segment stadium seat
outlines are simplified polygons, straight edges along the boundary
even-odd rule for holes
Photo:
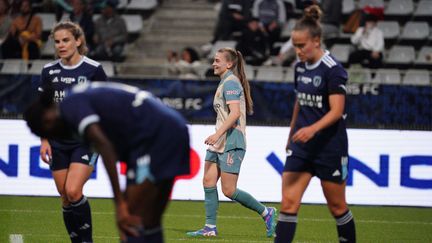
[[[102,61],[100,62],[105,72],[108,77],[112,77],[115,76],[115,68],[113,63],[109,61]]]
[[[403,79],[402,83],[408,85],[430,85],[430,76],[428,70],[411,70],[411,69],[407,71]]]
[[[348,71],[348,83],[371,83],[371,73],[370,69],[366,68],[349,68]]]
[[[384,84],[400,84],[401,82],[401,77],[399,69],[378,69],[375,76],[376,77],[371,80],[373,83]]]
[[[281,37],[283,39],[287,39],[291,36],[291,32],[296,22],[296,19],[292,18],[288,20],[285,24],[282,30]]]
[[[284,82],[293,83],[294,81],[294,69],[290,67],[291,68],[286,68],[285,71],[286,69],[286,73],[284,78]]]
[[[412,40],[421,40],[426,39],[429,35],[429,26],[427,22],[418,22],[411,21],[407,22],[404,28],[401,36],[403,39]]]
[[[140,33],[143,28],[143,20],[141,16],[142,15],[134,14],[124,14],[120,16],[125,20],[125,21],[128,34],[135,34]],[[92,16],[94,22],[102,16],[100,14],[96,14]]]
[[[260,66],[262,67],[258,67],[257,74],[255,79],[261,81],[270,81],[274,82],[283,81],[283,68],[281,67],[272,67]]]
[[[342,12],[344,15],[348,15],[352,13],[355,9],[356,8],[355,5],[354,0],[343,0],[342,5]]]
[[[41,47],[41,52],[42,56],[48,57],[48,56],[52,58],[53,57],[55,53],[54,42],[52,38],[48,38],[48,40],[44,43],[42,49]]]
[[[410,46],[406,46],[394,45],[390,50],[386,59],[387,64],[388,63],[395,64],[410,64],[414,61],[415,57],[415,52],[414,47]]]
[[[377,25],[380,30],[382,30],[383,34],[385,39],[395,39],[399,37],[400,33],[400,27],[398,22],[396,21],[379,21]]]
[[[423,46],[420,50],[418,54],[417,59],[415,61],[416,64],[428,64],[432,65],[432,46]],[[427,56],[430,55],[431,60],[427,60]]]
[[[365,6],[378,7],[384,7],[384,1],[382,0],[360,0],[358,5],[360,9],[361,8],[364,8]]]
[[[414,11],[414,16],[425,16],[432,17],[432,1],[430,0],[421,0],[420,2],[419,0],[415,13]]]
[[[146,10],[151,10],[155,9],[158,5],[158,1],[156,0],[131,0],[129,4],[127,5],[127,9],[134,10],[139,10],[137,11]]]
[[[227,47],[233,48],[237,45],[237,41],[216,41],[212,47],[212,48],[208,56],[206,56],[210,59],[213,59],[214,57],[214,56],[219,49]]]
[[[246,79],[249,80],[254,80],[255,78],[255,72],[253,66],[249,65],[245,65],[245,71]]]
[[[46,60],[34,60],[33,62],[32,60],[31,66],[28,71],[28,74],[36,75],[40,75],[43,68],[45,64],[46,64],[50,61]]]
[[[414,5],[412,0],[391,0],[387,5],[387,7],[384,12],[386,16],[387,15],[409,15],[413,13],[414,9]]]
[[[46,32],[50,32],[52,28],[53,28],[56,23],[56,21],[55,14],[49,13],[38,13],[37,15],[41,17],[42,21],[42,31]]]
[[[347,63],[351,49],[351,45],[349,44],[334,44],[331,48],[330,52],[336,59],[342,63]]]
[[[22,74],[27,72],[27,64],[24,60],[20,59],[4,59],[3,58],[2,63],[3,64],[0,71],[1,74]]]

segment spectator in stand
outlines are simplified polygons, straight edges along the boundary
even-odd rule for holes
[[[238,50],[243,54],[246,63],[250,65],[258,66],[262,64],[268,57],[268,45],[266,33],[260,27],[259,23],[259,19],[255,18],[251,18],[248,23],[246,28],[243,31],[242,37],[236,48]]]
[[[92,15],[88,8],[87,1],[85,0],[71,0],[71,2],[73,9],[72,13],[70,15],[70,19],[71,21],[79,24],[83,31],[84,32],[87,44],[90,50],[93,49],[94,24],[92,19]]]
[[[180,61],[176,52],[172,51],[168,52],[168,61],[170,65],[169,68],[169,73],[172,75],[178,75],[179,78],[186,79],[196,79],[200,78],[198,69],[201,65],[197,51],[191,47],[187,47],[183,49],[181,54]]]
[[[42,21],[40,17],[36,15],[32,12],[31,4],[31,0],[22,0],[20,7],[20,14],[13,20],[8,37],[3,44],[3,52],[4,58],[21,58],[25,60],[34,59],[40,58],[40,48],[42,43],[41,39],[42,29]]]
[[[249,19],[251,15],[250,11],[252,6],[253,1],[249,0],[223,0],[222,3],[218,18],[218,20],[212,41],[206,45],[202,46],[202,51],[206,52],[210,51],[214,43],[219,40],[228,40],[232,38],[231,34],[235,31],[240,31],[246,28],[247,19]]]
[[[377,17],[374,15],[365,15],[365,24],[363,27],[359,27],[355,33],[351,37],[351,41],[354,46],[357,49],[349,55],[349,64],[361,63],[363,67],[374,68],[372,69],[380,68],[382,64],[384,45],[384,38],[383,33],[377,26]]]
[[[253,16],[259,19],[261,24],[268,36],[268,40],[270,48],[272,48],[274,43],[280,39],[281,32],[284,25],[286,21],[286,12],[284,4],[282,0],[255,0],[252,10]]]
[[[118,2],[112,0],[108,0],[102,10],[102,16],[96,20],[95,25],[95,34],[93,39],[94,45],[94,50],[92,53],[92,57],[99,59],[106,59],[114,61],[119,61],[122,59],[124,47],[127,41],[128,35],[125,20],[121,16],[117,14],[115,8]]]
[[[9,0],[0,0],[0,59],[4,58],[3,57],[2,53],[3,45],[4,42],[7,38],[10,31],[11,23],[12,25],[12,20],[10,16],[9,15],[9,11],[10,5],[8,1]]]

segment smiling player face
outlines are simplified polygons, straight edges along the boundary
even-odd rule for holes
[[[214,60],[212,64],[214,70],[214,74],[219,76],[222,77],[225,72],[232,67],[233,63],[228,61],[226,58],[226,54],[221,52],[217,52],[214,58]]]
[[[61,58],[63,63],[70,63],[75,61],[73,60],[79,60],[80,56],[79,52],[78,51],[78,47],[82,44],[80,39],[76,40],[70,31],[69,31],[65,29],[60,29],[54,33],[55,50],[59,58]]]

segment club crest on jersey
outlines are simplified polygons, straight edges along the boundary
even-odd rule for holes
[[[320,85],[322,80],[321,76],[314,76],[313,80],[313,84],[315,87],[319,87]]]
[[[87,77],[83,76],[79,76],[78,79],[78,83],[80,84],[88,82],[87,81]]]

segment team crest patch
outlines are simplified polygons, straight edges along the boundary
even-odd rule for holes
[[[80,84],[88,82],[87,81],[87,77],[83,76],[79,76],[78,79],[78,83]]]
[[[322,80],[320,76],[314,76],[313,80],[313,84],[316,88],[317,87],[321,84],[321,80]]]

